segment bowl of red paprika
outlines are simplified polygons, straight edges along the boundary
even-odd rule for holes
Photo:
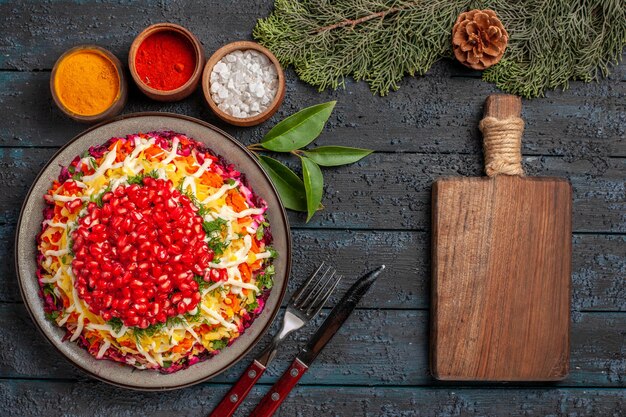
[[[158,23],[148,27],[139,34],[132,43],[129,53],[129,67],[131,75],[140,90],[150,98],[160,101],[178,101],[190,95],[196,88],[200,80],[205,59],[203,49],[199,41],[190,31],[183,27],[172,23]]]

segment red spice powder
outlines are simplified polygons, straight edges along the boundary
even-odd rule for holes
[[[194,71],[196,63],[195,51],[189,40],[182,35],[175,32],[161,31],[148,36],[139,46],[135,60],[135,66],[140,79],[147,85],[155,89],[165,91],[175,89],[185,84],[191,77]]]

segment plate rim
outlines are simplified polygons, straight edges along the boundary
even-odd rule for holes
[[[170,391],[180,389],[201,383],[220,375],[239,362],[259,343],[269,330],[280,310],[286,293],[291,273],[292,259],[292,239],[290,226],[286,210],[277,190],[266,171],[247,148],[230,134],[208,122],[190,116],[169,112],[147,111],[149,112],[135,112],[121,115],[96,124],[80,132],[58,149],[40,169],[37,175],[32,182],[21,206],[19,215],[16,224],[16,231],[14,241],[14,265],[21,297],[28,313],[37,330],[52,347],[68,362],[93,378],[111,385],[132,390],[149,392]],[[129,384],[125,384],[110,380],[97,374],[81,364],[69,358],[62,349],[56,346],[43,329],[32,311],[32,307],[25,296],[19,264],[19,253],[20,231],[24,213],[35,187],[43,173],[57,157],[68,147],[88,133],[106,125],[124,120],[146,116],[159,117],[170,117],[187,121],[201,125],[222,135],[239,148],[261,171],[269,184],[279,203],[279,212],[286,229],[286,263],[284,284],[279,295],[276,308],[271,313],[268,321],[255,338],[240,355],[219,371],[208,376],[184,383],[165,387],[145,387]]]

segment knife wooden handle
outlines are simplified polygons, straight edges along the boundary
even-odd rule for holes
[[[210,415],[209,417],[228,417],[232,416],[238,407],[264,372],[266,368],[256,360],[254,360],[237,382],[228,392]]]
[[[296,358],[280,378],[263,398],[259,404],[252,412],[249,416],[260,417],[269,417],[273,415],[290,392],[295,386],[303,375],[308,369],[306,365],[297,358]]]

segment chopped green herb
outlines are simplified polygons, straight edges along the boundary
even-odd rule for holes
[[[164,323],[159,323],[150,326],[144,329],[139,328],[137,327],[133,327],[134,337],[135,335],[136,340],[138,340],[144,337],[150,337],[154,336],[157,332],[162,330],[165,325]]]
[[[109,192],[111,189],[111,184],[109,184],[102,192],[95,196],[92,195],[89,200],[96,203],[100,209],[103,205],[102,197],[103,197],[105,193]]]
[[[57,299],[56,295],[54,292],[54,285],[50,283],[48,283],[44,285],[43,290],[44,295],[50,295],[53,299],[53,300],[56,305]]]
[[[227,289],[222,286],[219,286],[210,292],[211,296],[213,296],[214,297],[219,295],[219,293],[224,293],[228,291]]]
[[[199,290],[202,291],[207,288],[211,285],[211,283],[204,281],[203,277],[202,277],[198,275],[194,275],[194,279],[198,284]]]
[[[88,159],[90,167],[95,171],[98,169],[98,164],[96,162],[95,158],[91,157]]]
[[[228,341],[223,339],[221,340],[216,340],[212,342],[212,345],[215,350],[220,350],[224,348],[228,345]]]
[[[256,235],[256,239],[260,241],[263,238],[264,234],[264,225],[262,224],[257,228]]]
[[[162,330],[167,327],[172,327],[185,324],[185,318],[175,316],[167,319],[166,323],[158,323],[150,326],[145,329],[143,329],[136,327],[132,327],[133,332],[136,339],[137,340],[145,336],[150,337],[154,336],[158,332]],[[188,315],[187,319],[196,318],[192,315]],[[196,319],[192,321],[197,321]]]
[[[107,322],[113,330],[115,332],[119,332],[121,329],[123,325],[123,323],[118,317],[112,319]]]
[[[189,313],[185,314],[185,319],[189,322],[198,322],[202,319],[201,314],[201,310],[199,306],[197,307],[196,308],[196,312],[195,314],[191,314]]]
[[[223,241],[223,235],[226,231],[227,221],[219,217],[211,222],[203,221],[203,227],[208,236],[209,240],[207,243],[208,245],[213,251],[215,255],[219,255],[223,254],[225,249],[229,246],[230,242]],[[218,263],[218,260],[214,260],[213,263]]]
[[[73,249],[73,241],[70,236],[71,234],[72,233],[68,233],[68,238],[67,238],[69,254],[72,257],[76,256],[75,255]],[[65,263],[64,261],[63,263]]]
[[[53,311],[49,313],[45,313],[45,317],[49,320],[54,321],[56,321],[59,316],[59,311]]]
[[[171,327],[184,324],[184,319],[180,317],[176,316],[168,318],[168,319],[165,325],[167,326],[165,327]]]
[[[151,177],[157,179],[159,178],[158,172],[156,170],[152,170],[146,173],[141,173],[134,176],[130,176],[127,181],[129,185],[134,184],[142,185],[143,183],[144,178],[149,177]]]
[[[237,182],[234,179],[230,178],[226,180],[227,184],[232,186],[233,185]]]
[[[257,278],[256,284],[259,289],[268,288],[266,289],[271,289],[273,285],[273,277],[275,274],[275,270],[274,265],[270,265],[266,267],[264,272],[260,274]]]
[[[72,179],[75,180],[79,181],[83,179],[84,173],[80,171],[72,175]]]
[[[198,208],[197,215],[203,217],[207,214],[208,214],[210,210],[203,206],[194,194],[183,189],[184,177],[180,182],[177,188],[181,194],[185,195],[192,201],[193,205],[197,207]]]
[[[217,231],[222,232],[224,228],[227,224],[227,221],[221,218],[218,218],[210,222],[206,222],[208,221],[203,222],[203,227],[206,233],[209,234]]]
[[[167,369],[168,368],[172,365],[172,361],[166,361],[168,360],[164,361],[163,362],[163,368]]]

